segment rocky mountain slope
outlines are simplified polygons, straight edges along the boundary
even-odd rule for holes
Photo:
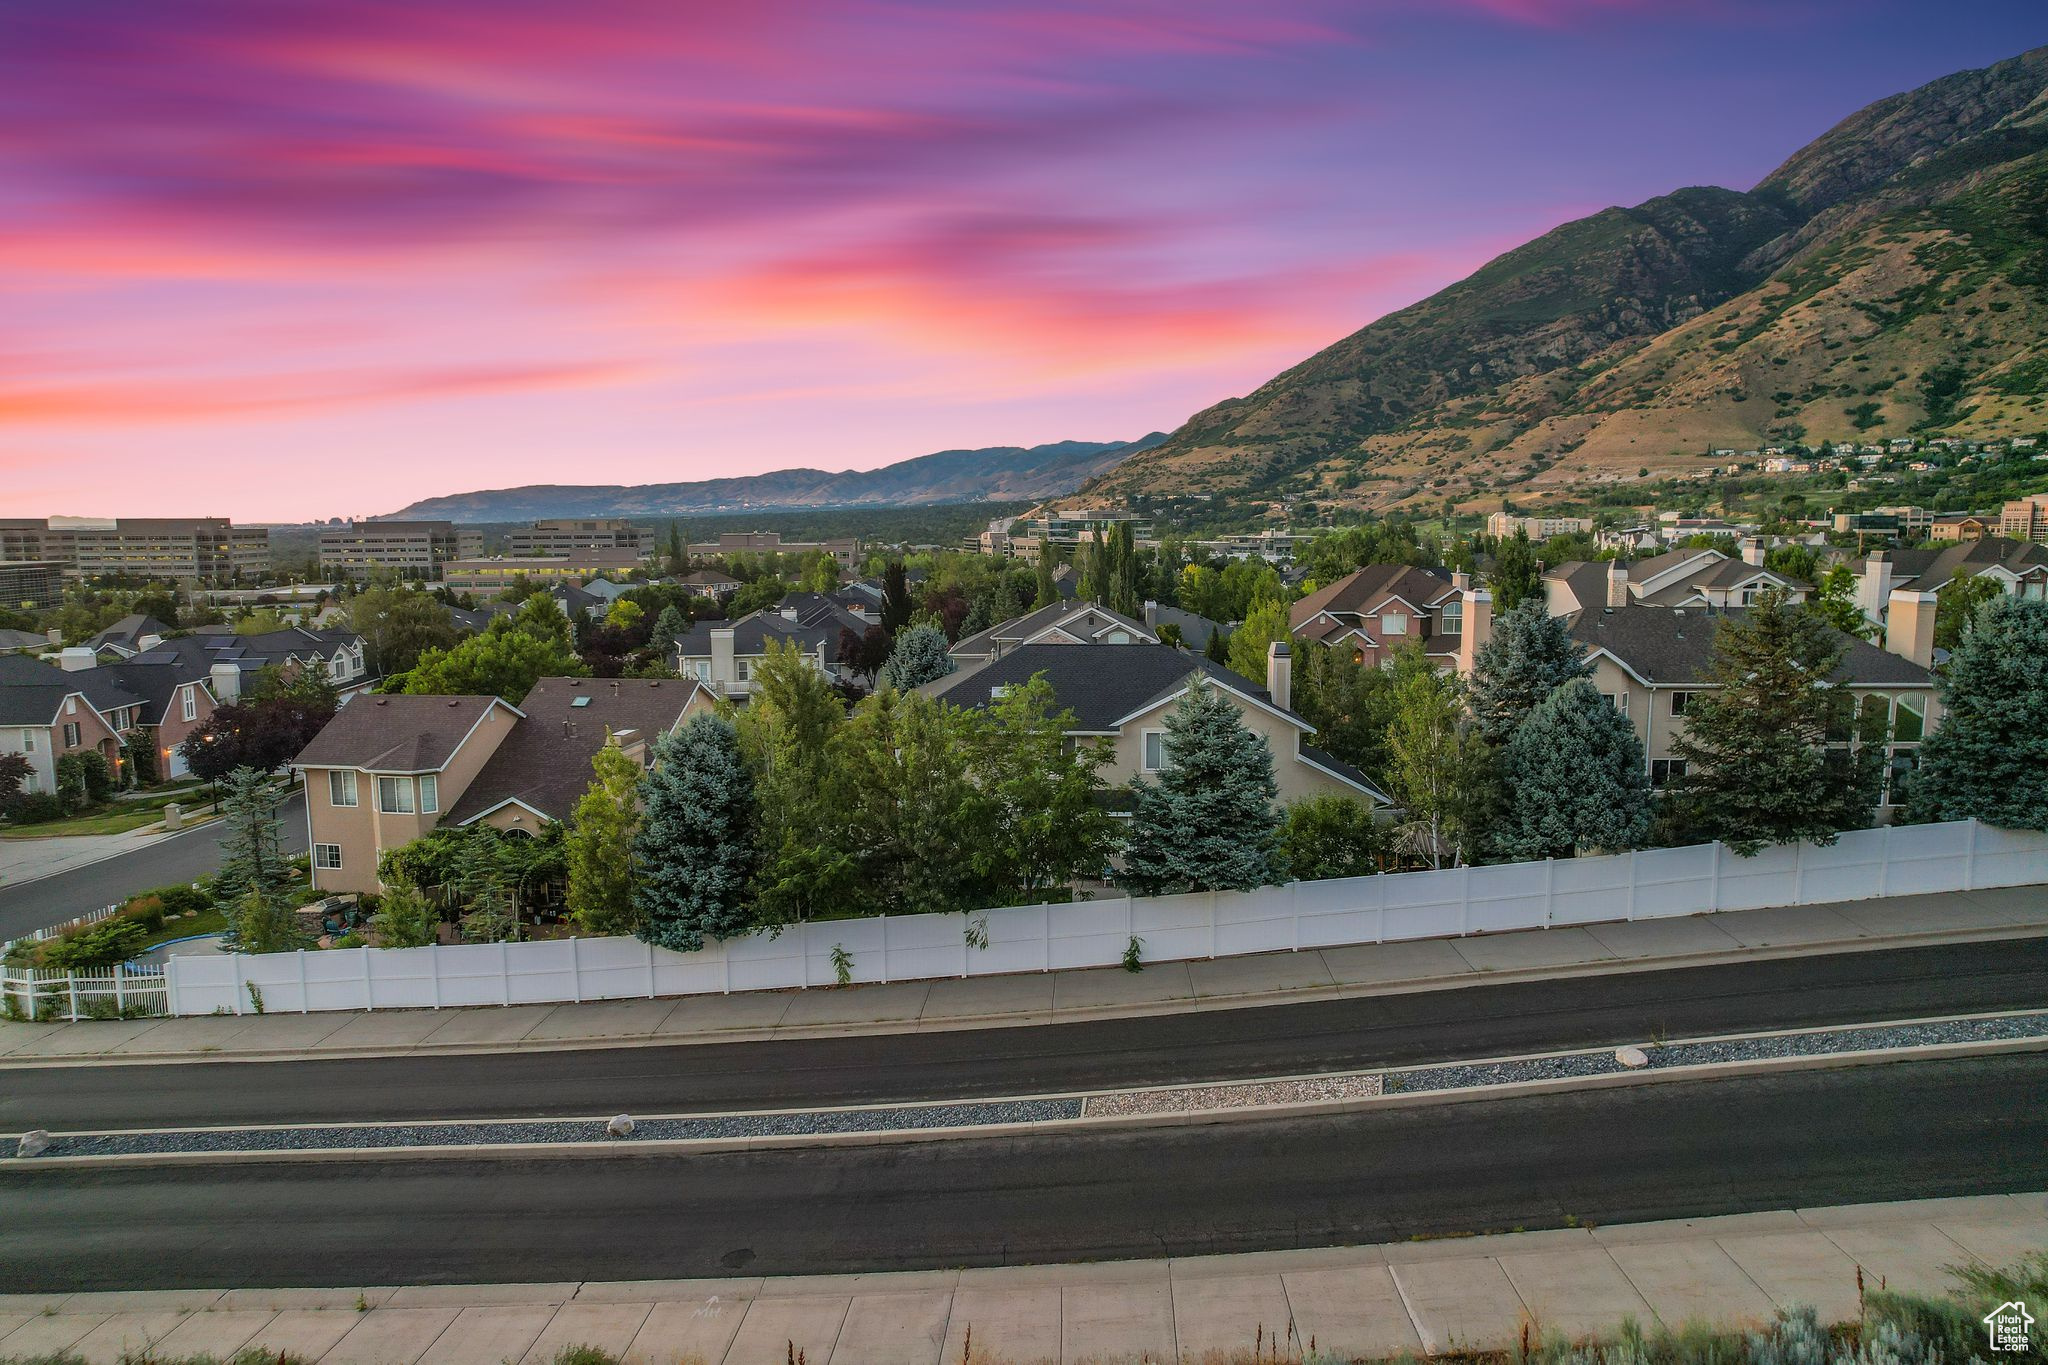
[[[1020,501],[1064,495],[1124,459],[1166,439],[1161,432],[1138,441],[1113,443],[1066,441],[1027,448],[1004,447],[943,451],[867,471],[782,470],[760,475],[691,482],[641,485],[535,485],[423,499],[391,515],[396,518],[429,518],[471,523],[520,521],[546,517],[665,516],[791,508],[893,507],[986,501]]]
[[[1241,397],[1199,412],[1157,448],[1131,457],[1090,486],[1108,495],[1300,495],[1370,506],[1639,477],[1699,468],[1714,447],[1756,448],[1777,441],[1887,437],[1925,430],[1992,436],[2048,427],[2048,47],[1881,101],[1841,122],[1747,192],[1698,187],[1565,224],[1424,301],[1383,318]]]

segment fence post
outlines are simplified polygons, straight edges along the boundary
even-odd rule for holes
[[[1292,927],[1292,951],[1299,952],[1301,945],[1301,931],[1298,902],[1300,881],[1293,880],[1288,883],[1290,899],[1290,915]]]
[[[647,998],[654,999],[656,992],[656,970],[655,949],[650,939],[644,942],[645,949],[647,977]]]
[[[501,978],[501,1005],[510,1007],[510,983],[509,950],[505,940],[499,940],[499,963]],[[436,969],[438,972],[438,958],[436,957]]]
[[[1629,888],[1627,918],[1631,923],[1637,918],[1638,892],[1638,855],[1636,850],[1630,850],[1628,855],[1629,859]]]
[[[123,984],[125,972],[122,964],[116,963],[113,968],[114,993],[117,1009],[117,1014],[125,1014],[125,1002]]]
[[[1890,847],[1892,826],[1886,823],[1882,828],[1881,852],[1878,875],[1877,897],[1882,898],[1888,894],[1889,866],[1891,859],[1891,851]]]
[[[1968,828],[1962,891],[1969,892],[1974,890],[1975,861],[1978,839],[1979,821],[1973,817],[1968,822]]]
[[[1470,916],[1471,902],[1469,881],[1470,877],[1470,867],[1460,867],[1458,870],[1460,878],[1460,937],[1470,934]]]
[[[440,977],[438,952],[431,952],[429,960],[429,972],[431,987],[431,1007],[437,1011],[442,1006],[442,985]]]
[[[180,1017],[175,964],[175,956],[165,958],[164,967],[165,991],[165,1006],[167,1017]]]
[[[882,945],[881,949],[882,965],[882,984],[888,984],[892,980],[889,963],[889,931],[890,916],[885,915],[880,917]],[[963,924],[962,942],[964,958],[966,945],[966,937]]]
[[[298,982],[300,990],[301,1006],[299,1011],[303,1014],[309,1013],[308,997],[309,991],[305,949],[298,949],[297,954]]]
[[[731,990],[731,960],[730,955],[731,949],[728,943],[720,942],[721,956],[722,993],[730,995]]]
[[[366,946],[357,950],[360,955],[362,984],[364,993],[364,1010],[374,1011],[374,987],[371,960],[369,954],[370,949]]]
[[[573,936],[569,940],[571,956],[572,992],[575,1003],[583,1003],[583,994],[580,973],[580,958],[579,939]]]
[[[1794,844],[1794,882],[1792,890],[1792,905],[1805,905],[1803,883],[1803,871],[1804,853],[1808,843],[1802,839]]]
[[[1218,906],[1217,902],[1218,892],[1212,888],[1209,893],[1207,906],[1208,912],[1208,958],[1213,961],[1216,956]]]
[[[69,1004],[69,1013],[72,1021],[77,1021],[80,1017],[77,984],[77,977],[75,972],[66,972]]]
[[[1544,926],[1547,930],[1554,922],[1555,879],[1555,858],[1545,856],[1545,891]]]
[[[1720,874],[1723,848],[1719,840],[1709,843],[1710,855],[1710,909],[1716,913],[1723,909],[1720,899]]]
[[[239,1015],[244,1014],[244,1003],[246,995],[243,966],[244,957],[241,953],[230,954],[233,966],[234,996],[234,1014]]]

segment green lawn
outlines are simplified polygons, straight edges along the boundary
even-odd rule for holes
[[[29,839],[116,834],[128,832],[158,823],[162,818],[163,807],[175,801],[188,808],[187,824],[193,823],[188,809],[204,802],[204,792],[198,788],[112,804],[103,808],[64,819],[20,826],[0,827],[0,839]]]

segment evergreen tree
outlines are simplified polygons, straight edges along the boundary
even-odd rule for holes
[[[667,571],[670,576],[677,577],[686,576],[690,571],[686,543],[683,538],[680,523],[671,520],[669,527],[665,557]]]
[[[1077,546],[1077,565],[1080,575],[1076,599],[1100,604],[1106,601],[1107,596],[1104,576],[1103,549],[1099,532],[1091,530],[1086,541]]]
[[[1108,605],[1113,610],[1134,618],[1140,612],[1138,558],[1131,523],[1124,521],[1113,527],[1110,543],[1110,564],[1107,580]]]
[[[1518,606],[1525,598],[1542,595],[1533,547],[1525,529],[1518,528],[1513,536],[1502,538],[1495,547],[1492,571],[1488,580],[1496,611],[1505,614]]]
[[[1593,673],[1583,645],[1573,638],[1564,618],[1550,616],[1540,596],[1525,599],[1497,619],[1494,636],[1477,650],[1472,674],[1467,682],[1469,706],[1483,738],[1495,746],[1506,744],[1521,721],[1559,687],[1573,680],[1589,677]]]
[[[701,948],[706,937],[728,939],[753,927],[746,894],[753,861],[755,822],[754,786],[731,721],[702,712],[660,740],[646,786],[646,810],[631,847],[643,873],[635,903],[642,920],[637,935],[657,946],[685,952]]]
[[[660,661],[672,668],[676,662],[678,641],[690,630],[688,620],[678,606],[672,604],[663,608],[650,635],[650,646]]]
[[[1787,605],[1781,593],[1765,592],[1741,619],[1722,619],[1705,678],[1710,687],[1692,695],[1683,731],[1672,742],[1672,753],[1688,767],[1674,794],[1680,823],[1700,836],[1721,840],[1746,857],[1767,845],[1809,840],[1830,844],[1841,829],[1868,826],[1878,793],[1871,784],[1880,774],[1867,750],[1856,763],[1847,762],[1855,699],[1829,683],[1846,650],[1846,641],[1814,613]],[[1831,758],[1829,744],[1842,745]]]
[[[1228,665],[1232,670],[1263,687],[1267,677],[1269,647],[1273,644],[1290,640],[1289,612],[1286,606],[1276,601],[1265,601],[1251,608],[1238,628],[1230,634],[1227,647]]]
[[[1275,850],[1277,817],[1272,804],[1277,793],[1272,753],[1265,739],[1244,726],[1234,703],[1197,673],[1180,699],[1165,715],[1164,769],[1155,780],[1137,779],[1131,783],[1135,806],[1129,828],[1123,882],[1141,895],[1208,889],[1245,890],[1274,882],[1279,874]]]
[[[1978,819],[2003,828],[2048,829],[2048,603],[2002,594],[1981,607],[1937,682],[1945,713],[1935,733],[1920,746],[1919,767],[1912,780],[1910,808],[1914,818],[1924,820]]]
[[[1211,632],[1204,648],[1204,656],[1212,662],[1228,666],[1230,657],[1229,648],[1231,633],[1225,630],[1221,625],[1217,625]]]
[[[1481,823],[1492,796],[1485,741],[1465,723],[1463,701],[1457,681],[1426,669],[1412,671],[1398,682],[1393,695],[1394,718],[1388,730],[1390,792],[1406,810],[1405,843],[1436,868],[1469,860],[1482,832]]]
[[[1032,606],[1033,610],[1049,606],[1060,600],[1055,575],[1057,559],[1050,537],[1040,538],[1037,555],[1035,578],[1035,594]]]
[[[422,892],[409,881],[387,881],[381,903],[368,924],[379,947],[398,948],[430,946],[437,941],[440,916]]]
[[[880,624],[891,637],[910,622],[913,608],[909,593],[906,567],[900,559],[889,561],[884,572],[884,590],[880,610]]]
[[[1845,562],[1835,565],[1819,578],[1815,591],[1806,604],[1832,627],[1847,634],[1866,639],[1874,629],[1855,602],[1857,580],[1854,570]]]
[[[1971,573],[1958,573],[1936,591],[1936,622],[1933,642],[1937,648],[1953,650],[1959,646],[1968,627],[1983,604],[2001,595],[2002,589],[1995,579]]]
[[[267,899],[281,898],[293,881],[291,868],[282,850],[281,828],[276,799],[261,772],[244,766],[228,774],[221,803],[223,830],[221,867],[214,884],[217,900],[231,905],[253,890]]]
[[[905,630],[897,636],[891,653],[879,672],[879,685],[906,691],[952,673],[957,667],[949,652],[945,633],[935,626],[919,625]]]
[[[1506,789],[1506,817],[1492,833],[1493,849],[1511,861],[1573,856],[1581,850],[1611,852],[1640,847],[1648,835],[1653,813],[1643,747],[1631,723],[1583,676],[1554,689],[1513,733],[1501,757],[1501,776]]]
[[[641,766],[608,738],[592,759],[593,779],[577,804],[565,848],[568,873],[567,908],[581,930],[596,935],[618,935],[636,932],[634,839],[639,823],[639,792],[643,775]]]

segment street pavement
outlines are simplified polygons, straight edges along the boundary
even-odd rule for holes
[[[217,870],[222,859],[223,822],[215,820],[181,833],[153,840],[140,848],[50,876],[0,888],[0,941],[68,920],[80,914],[116,903],[140,890],[194,880]],[[290,856],[306,852],[308,846],[303,792],[296,792],[280,805],[282,845]]]
[[[1704,1216],[1830,1204],[2014,1192],[2048,1188],[2048,1054],[2025,1054],[1748,1076],[1165,1128],[782,1149],[561,1158],[244,1160],[161,1168],[45,1168],[13,1161],[0,1171],[0,1207],[34,1236],[0,1240],[0,1283],[29,1294],[90,1289],[610,1280],[894,1271],[1225,1254]]]
[[[1869,949],[1700,966],[1509,982],[1232,1009],[1207,1009],[1059,1024],[564,1051],[544,1048],[287,1061],[161,1061],[0,1067],[0,1129],[61,1131],[285,1123],[667,1113],[933,1100],[1279,1076],[1509,1055],[1763,1030],[2037,1008],[2048,999],[2048,938],[2032,937],[1897,949]],[[484,1010],[173,1021],[225,1044],[254,1030],[438,1028],[495,1021],[504,1011]],[[97,1021],[70,1026],[0,1025],[0,1045],[31,1049],[82,1036],[115,1048],[148,1041],[150,1021]],[[674,1011],[680,1001],[631,1001],[573,1008],[601,1013]]]
[[[205,1352],[220,1360],[260,1348],[336,1365],[373,1360],[389,1365],[550,1365],[565,1347],[589,1345],[637,1365],[780,1365],[799,1354],[814,1365],[935,1365],[974,1362],[1198,1361],[1280,1339],[1273,1358],[1292,1359],[1307,1344],[1343,1357],[1512,1347],[1526,1320],[1536,1334],[1616,1333],[1623,1321],[1676,1328],[1692,1320],[1734,1330],[1763,1324],[1778,1310],[1812,1306],[1826,1323],[1858,1317],[1857,1280],[1935,1296],[1953,1289],[1945,1266],[1975,1261],[1997,1265],[2048,1245],[2048,1196],[2026,1194],[1768,1211],[1711,1220],[1651,1223],[1226,1257],[863,1276],[350,1288],[0,1295],[0,1356],[72,1350],[93,1362],[151,1346],[162,1356]]]

